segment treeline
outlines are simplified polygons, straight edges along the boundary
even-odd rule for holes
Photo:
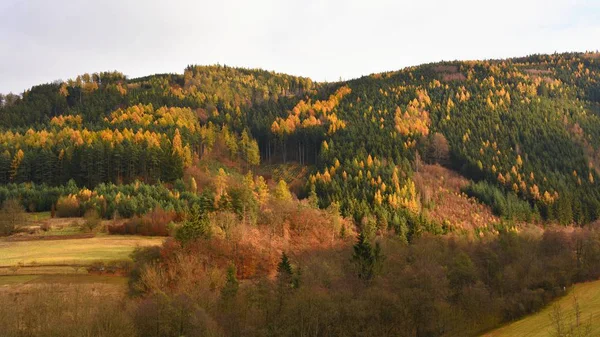
[[[116,110],[102,123],[87,123],[80,115],[58,116],[51,119],[49,127],[36,131],[30,129],[23,133],[8,131],[0,134],[0,184],[33,182],[37,184],[62,185],[73,179],[79,185],[93,187],[100,183],[130,183],[138,179],[152,184],[161,181],[171,182],[182,177],[184,168],[191,167],[194,155],[202,156],[210,152],[217,141],[222,141],[226,146],[232,159],[240,159],[249,165],[257,165],[260,161],[258,145],[245,129],[240,135],[230,131],[226,125],[221,128],[210,123],[200,126],[194,113],[188,108],[160,108],[155,110],[151,105],[137,105],[123,110]]]
[[[129,218],[136,215],[143,215],[158,207],[183,214],[188,204],[199,203],[202,196],[188,191],[184,188],[171,190],[163,185],[156,184],[152,185],[138,182],[130,184],[99,184],[93,189],[79,188],[72,179],[68,184],[60,186],[54,186],[30,184],[11,184],[0,186],[0,204],[10,200],[17,200],[25,210],[32,212],[56,212],[56,216],[71,217],[83,216],[89,210],[93,210],[103,218],[111,219],[117,216],[124,218]]]

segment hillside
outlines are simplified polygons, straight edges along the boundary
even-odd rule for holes
[[[0,95],[0,226],[3,284],[33,291],[13,301],[11,291],[0,292],[0,303],[23,303],[23,311],[0,310],[0,322],[8,327],[7,336],[22,336],[22,326],[51,335],[89,335],[172,336],[475,336],[540,310],[574,284],[600,278],[600,188],[600,55],[596,53],[566,53],[499,60],[439,62],[332,83],[317,83],[310,79],[256,69],[190,65],[180,74],[160,74],[131,79],[119,72],[87,73],[70,80],[35,86],[21,95]],[[127,296],[113,296],[97,306],[63,281],[84,277],[83,283],[101,283],[128,274]],[[41,303],[61,304],[31,282],[60,284],[64,308],[55,325]],[[78,322],[67,310],[85,306],[85,323]],[[65,271],[74,275],[37,276]]]
[[[189,66],[182,75],[157,75],[133,79],[116,72],[87,74],[65,82],[35,86],[20,98],[3,99],[0,118],[4,130],[1,136],[0,183],[27,183],[62,185],[73,179],[78,186],[94,187],[100,183],[175,181],[183,176],[183,170],[191,165],[193,156],[202,156],[211,150],[216,138],[223,137],[233,159],[240,157],[251,165],[292,161],[313,166],[315,170],[306,184],[305,191],[316,190],[321,208],[337,201],[344,215],[351,216],[358,222],[371,216],[397,227],[401,218],[409,219],[409,230],[419,232],[421,227],[431,232],[437,225],[410,220],[421,212],[422,205],[413,187],[414,158],[449,165],[471,179],[488,181],[490,193],[517,196],[531,205],[516,210],[496,208],[497,216],[521,221],[536,216],[548,221],[583,224],[595,220],[600,212],[600,195],[596,187],[600,132],[599,58],[597,54],[568,54],[540,55],[504,60],[453,62],[430,64],[338,83],[314,83],[309,79],[263,71],[216,66]],[[50,209],[46,201],[39,210]]]

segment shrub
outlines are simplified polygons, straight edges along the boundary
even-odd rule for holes
[[[107,229],[109,234],[118,235],[122,235],[126,234],[125,224],[122,224],[114,223],[109,225],[108,225]]]
[[[87,210],[84,216],[85,220],[83,224],[83,228],[88,231],[92,231],[98,227],[101,223],[101,219],[99,216],[97,211],[93,209],[88,209],[90,210]]]
[[[58,199],[56,207],[56,215],[59,217],[77,217],[81,215],[81,211],[79,202],[74,194],[69,196],[61,197]]]
[[[102,262],[94,262],[87,267],[87,271],[90,273],[101,273],[105,271],[105,264]]]
[[[175,211],[167,211],[159,206],[142,217],[137,216],[132,218],[124,223],[120,224],[113,224],[108,226],[108,230],[110,234],[118,234],[122,235],[127,234],[133,235],[156,236],[169,236],[170,230],[169,224],[177,218],[177,215]]]

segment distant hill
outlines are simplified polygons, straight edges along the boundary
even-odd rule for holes
[[[181,177],[193,158],[209,152],[217,136],[223,138],[232,155],[256,166],[258,153],[262,163],[282,163],[293,161],[312,168],[300,198],[316,192],[321,208],[337,201],[344,215],[353,217],[357,223],[374,222],[385,224],[409,237],[422,231],[443,232],[453,229],[422,217],[427,203],[412,176],[421,163],[441,163],[480,183],[466,188],[465,192],[490,205],[500,219],[585,224],[600,217],[599,167],[600,163],[600,53],[566,53],[501,60],[440,62],[334,83],[316,83],[310,79],[254,69],[233,68],[225,66],[188,66],[182,74],[163,74],[131,79],[118,72],[85,74],[67,82],[37,85],[18,97],[3,97],[0,113],[0,184],[31,182],[62,185],[72,178],[80,185],[92,186],[102,182],[173,181]]]

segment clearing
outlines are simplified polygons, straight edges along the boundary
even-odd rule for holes
[[[485,337],[507,337],[511,336],[530,337],[545,337],[553,334],[552,320],[550,316],[554,309],[554,305],[559,304],[563,314],[566,318],[565,326],[569,326],[574,320],[574,299],[576,296],[578,302],[584,323],[590,322],[592,330],[590,336],[600,336],[600,281],[594,281],[575,285],[569,294],[553,302],[538,313],[526,317],[518,321],[508,324],[503,327],[483,335]]]
[[[471,230],[475,228],[487,227],[490,224],[500,222],[500,219],[494,215],[489,207],[480,203],[474,198],[470,198],[461,192],[461,188],[469,184],[469,180],[455,172],[439,165],[423,165],[414,176],[415,183],[417,188],[422,195],[426,195],[426,199],[429,199],[429,207],[425,210],[427,215],[433,220],[440,223],[447,221],[452,228],[459,230]]]
[[[27,266],[88,264],[98,261],[104,261],[127,260],[132,251],[137,247],[148,246],[157,246],[162,244],[165,238],[159,237],[108,235],[96,236],[98,237],[88,238],[57,240],[9,241],[0,239],[0,267],[7,267],[19,264]],[[0,274],[2,270],[7,268],[0,268]]]

